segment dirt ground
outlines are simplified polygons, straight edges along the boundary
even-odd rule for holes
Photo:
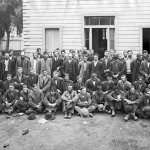
[[[32,121],[28,120],[26,115],[19,117],[13,117],[7,118],[7,115],[0,115],[0,150],[6,149],[13,150],[150,150],[150,120],[139,119],[137,122],[131,120],[127,122],[124,122],[122,114],[117,114],[117,116],[113,118],[107,114],[94,114],[94,118],[82,118],[75,115],[70,121],[69,119],[65,120],[62,114],[57,114],[55,120],[48,122],[44,124],[37,123],[44,115],[37,116],[37,119]],[[29,129],[29,133],[25,135],[22,135],[22,131],[28,129]],[[3,146],[7,146],[4,148]]]

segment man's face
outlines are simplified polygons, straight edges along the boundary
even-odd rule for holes
[[[142,84],[143,80],[141,78],[137,81],[141,84]]]
[[[69,76],[65,76],[64,80],[65,78],[65,81],[69,81]]]
[[[122,82],[126,82],[126,77],[122,76],[121,78]]]
[[[87,57],[84,56],[84,62],[88,61],[87,60]]]
[[[21,58],[24,58],[25,56],[25,52],[21,52]]]
[[[35,59],[37,58],[37,54],[35,52],[33,55],[34,60]]]
[[[28,90],[27,87],[24,87],[23,89],[24,93],[27,93]]]
[[[82,83],[82,78],[78,78],[77,82],[78,80],[78,83]]]
[[[9,54],[9,56],[12,56],[13,55],[13,51],[10,51]]]
[[[55,78],[53,79],[58,79],[58,73],[54,73],[53,77]]]
[[[125,57],[127,57],[127,53],[125,51],[124,56]]]
[[[78,52],[78,56],[82,56],[82,52]]]
[[[132,57],[132,52],[128,52],[128,57]]]
[[[94,56],[94,60],[97,61],[98,60],[98,56]]]
[[[75,57],[76,53],[74,51],[72,54],[72,57]]]
[[[11,81],[12,79],[12,77],[11,76],[7,76],[7,81]]]
[[[58,57],[58,53],[57,50],[54,54],[55,57]]]
[[[10,85],[9,88],[10,91],[13,91],[14,90],[14,86]]]
[[[72,58],[72,54],[70,52],[68,55],[69,60],[73,59]]]
[[[95,81],[96,81],[96,76],[92,76],[92,80]]]
[[[48,54],[47,53],[43,55],[44,58],[48,58]]]
[[[23,70],[21,68],[19,69],[18,70],[18,74],[22,74]]]
[[[34,69],[33,71],[32,69],[30,72],[31,75],[34,75],[35,73]]]
[[[83,93],[81,94],[85,94],[86,92],[86,88],[83,88],[81,92]]]
[[[108,84],[109,83],[113,82],[112,81],[112,77],[108,76],[107,77]]]
[[[143,56],[141,55],[138,57],[139,58],[137,59],[141,61],[143,58]]]
[[[44,71],[42,72],[45,77],[47,75],[47,71]]]
[[[5,55],[5,59],[8,60],[9,58],[9,54],[7,52]]]
[[[135,91],[135,89],[133,88],[131,88],[130,91],[133,95]]]
[[[147,57],[148,53],[146,52],[142,54],[144,55],[142,56]]]
[[[104,55],[107,57],[109,56],[109,53],[107,52],[106,51]]]
[[[65,52],[63,52],[60,54],[64,57],[65,56]]]
[[[73,88],[72,86],[68,86],[68,91],[71,92]]]
[[[118,95],[120,92],[120,90],[119,89],[115,89],[115,91]]]

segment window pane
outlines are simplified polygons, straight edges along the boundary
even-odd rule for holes
[[[90,25],[99,25],[99,17],[91,17],[90,20]]]
[[[84,35],[85,39],[85,45],[87,48],[88,50],[89,48],[89,28],[85,28],[84,31],[84,33],[85,37]]]
[[[102,17],[100,21],[100,24],[103,25],[114,25],[114,17]]]
[[[115,49],[115,41],[114,43],[115,35],[115,29],[114,28],[110,28],[109,34],[110,40],[110,49]]]
[[[85,25],[90,25],[90,17],[85,17],[84,21],[85,19]]]

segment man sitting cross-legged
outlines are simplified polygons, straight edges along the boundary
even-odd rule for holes
[[[82,117],[93,117],[92,113],[95,109],[96,108],[93,104],[92,106],[92,102],[90,94],[87,92],[86,93],[86,88],[84,85],[81,89],[80,93],[78,95],[78,99],[76,104],[75,109]]]

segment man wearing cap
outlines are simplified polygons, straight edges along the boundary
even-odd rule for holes
[[[97,84],[98,86],[101,82],[100,79],[98,79],[96,74],[94,72],[91,76],[91,78],[86,81],[86,88],[87,92],[91,94],[92,96],[93,92],[95,92],[97,89]]]
[[[5,101],[5,107],[4,112],[9,113],[9,114],[13,112],[15,107],[15,103],[19,98],[19,91],[15,89],[14,90],[14,86],[15,85],[11,84],[10,83],[9,88],[6,92],[3,97],[4,103]]]
[[[106,95],[102,90],[102,86],[101,85],[97,85],[97,89],[92,95],[92,105],[95,106],[96,109],[101,112],[105,111],[105,109],[108,104],[106,100]]]
[[[50,77],[51,76],[52,64],[52,59],[50,58],[48,58],[48,52],[46,51],[43,52],[43,57],[40,61],[39,65],[40,69],[40,75],[42,73],[43,69],[45,69],[46,67],[47,73]]]
[[[73,86],[73,89],[78,93],[80,93],[82,85],[83,87],[84,85],[84,83],[82,81],[82,77],[81,76],[77,76],[77,84],[76,82]]]
[[[43,108],[42,107],[42,101],[44,98],[44,92],[43,94],[42,89],[41,91],[35,83],[34,86],[34,87],[32,92],[30,93],[29,98],[29,109],[25,112],[28,114],[41,113]]]
[[[110,93],[107,95],[107,99],[110,107],[111,109],[111,114],[113,118],[116,114],[116,110],[115,112],[116,108],[117,110],[121,110],[122,106],[122,102],[124,98],[125,93],[122,91],[121,91],[119,87],[115,86],[114,85],[114,90]]]
[[[64,61],[63,65],[62,66],[63,74],[66,75],[64,74],[69,74],[70,81],[71,80],[73,80],[71,81],[76,82],[76,78],[78,74],[78,65],[76,61],[72,59],[72,55],[70,52],[68,55],[68,60]]]
[[[148,55],[148,51],[147,50],[143,50],[143,61],[147,61]]]
[[[43,69],[42,74],[39,75],[38,80],[38,88],[41,89],[44,94],[47,94],[48,93],[50,89],[51,79],[50,75],[48,75],[47,69]]]
[[[87,91],[86,93],[86,88],[84,85],[81,89],[81,91],[78,95],[78,99],[76,103],[75,109],[82,117],[89,117],[90,116],[91,117],[92,117],[92,113],[95,109],[95,106],[90,104],[92,104],[92,102],[91,97],[89,93]],[[89,112],[89,116],[87,116],[85,116],[84,112],[83,110],[82,112],[83,108],[87,108],[88,112]]]
[[[78,93],[77,95],[76,91],[73,90],[73,86],[72,84],[68,84],[67,88],[67,92],[66,90],[61,97],[62,101],[63,109],[64,114],[65,112],[64,118],[67,119],[65,118],[71,119],[72,115],[74,112],[75,105],[77,100],[78,100]]]
[[[24,84],[27,85],[27,81],[28,77],[23,74],[23,69],[20,67],[18,67],[17,74],[13,79],[15,87],[17,90],[22,91],[23,90],[23,86]]]
[[[91,62],[87,61],[88,56],[87,58],[86,54],[83,58],[83,61],[80,62],[78,66],[79,72],[79,76],[82,76],[83,77],[83,81],[84,83],[90,78],[91,66]]]
[[[9,88],[9,85],[15,82],[12,80],[12,75],[11,74],[7,74],[6,81],[4,81],[3,86],[3,90],[4,94]]]
[[[146,61],[142,61],[140,68],[140,73],[144,76],[146,80],[146,84],[150,84],[150,55],[148,55],[148,57]]]
[[[38,79],[39,75],[35,73],[35,70],[31,68],[30,67],[30,71],[27,82],[28,87],[31,91],[33,89],[33,85],[38,83]]]
[[[143,58],[142,54],[138,53],[137,56],[137,58],[136,59],[132,61],[131,65],[132,79],[132,83],[137,80],[137,79],[140,74],[140,66],[143,59]]]
[[[43,55],[41,53],[41,48],[37,48],[36,50],[37,54],[37,58],[42,59],[43,57]]]
[[[20,93],[20,97],[18,101],[16,101],[16,104],[15,104],[18,110],[21,111],[25,111],[29,109],[29,95],[30,95],[32,91],[27,88],[27,85],[23,85],[23,89]]]
[[[145,83],[143,78],[144,77],[140,76],[138,77],[138,81],[134,81],[133,85],[135,89],[136,90],[140,92],[144,93],[144,92],[147,87],[146,83]]]
[[[60,93],[56,91],[55,87],[51,87],[51,91],[48,93],[46,95],[44,99],[43,101],[42,99],[42,105],[45,107],[46,113],[53,113],[55,115],[56,112],[58,107],[61,103],[61,98]]]
[[[16,62],[16,73],[17,75],[18,67],[22,67],[23,69],[23,73],[24,75],[28,75],[29,74],[29,70],[31,67],[31,63],[29,59],[25,56],[25,51],[22,51],[21,53],[21,57],[18,58]]]
[[[126,121],[128,121],[129,117],[134,117],[132,118],[136,121],[138,119],[136,115],[135,117],[135,113],[138,107],[142,101],[142,97],[144,96],[139,93],[135,91],[134,87],[130,87],[132,88],[128,91],[126,93],[124,97],[123,102],[124,109],[127,114],[124,119]]]

